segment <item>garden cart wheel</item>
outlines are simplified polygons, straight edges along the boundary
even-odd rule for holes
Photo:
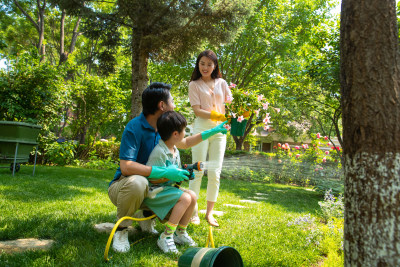
[[[15,165],[15,172],[18,172],[20,169],[20,165],[21,164],[17,163]],[[14,165],[12,162],[10,165],[10,170],[12,173]]]

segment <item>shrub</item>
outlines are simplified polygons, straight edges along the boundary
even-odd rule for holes
[[[45,148],[45,155],[46,162],[52,164],[62,166],[71,164],[73,162],[75,154],[75,150],[76,146],[73,141],[66,141],[68,142],[59,143],[55,142],[47,144]]]
[[[66,90],[64,87],[63,70],[46,63],[39,64],[39,58],[36,52],[26,52],[20,56],[19,60],[10,60],[11,70],[0,70],[0,120],[21,121],[40,124],[46,128],[50,128],[56,125],[60,120],[60,112],[62,108]]]
[[[321,208],[323,220],[327,221],[332,218],[343,218],[344,211],[344,207],[343,198],[341,194],[337,197],[336,197],[332,194],[332,190],[331,189],[325,192],[324,201],[322,201],[318,202]]]

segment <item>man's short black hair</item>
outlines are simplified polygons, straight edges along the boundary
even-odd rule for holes
[[[184,116],[177,112],[173,111],[167,111],[160,116],[157,121],[157,128],[162,140],[165,141],[169,139],[174,131],[178,131],[180,133],[184,130],[187,125],[187,122]]]
[[[154,114],[157,112],[158,108],[158,104],[161,100],[167,103],[170,96],[170,92],[171,86],[172,85],[159,82],[152,82],[143,92],[142,97],[142,101],[143,113],[145,116],[150,114]]]

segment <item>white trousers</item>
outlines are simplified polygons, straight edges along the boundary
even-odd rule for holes
[[[199,161],[206,162],[207,176],[208,176],[207,193],[207,201],[216,202],[218,195],[220,183],[220,177],[226,144],[226,135],[219,133],[203,141],[192,148],[192,162],[194,163]],[[208,119],[195,118],[193,133],[196,134],[214,127],[218,124]],[[195,192],[197,197],[199,197],[201,182],[204,172],[204,171],[199,172],[195,170],[195,179],[189,182],[189,189]],[[206,161],[207,157],[208,152],[208,160]]]

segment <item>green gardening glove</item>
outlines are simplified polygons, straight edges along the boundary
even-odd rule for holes
[[[203,140],[205,140],[218,133],[221,133],[226,134],[228,130],[223,127],[226,122],[227,124],[227,121],[224,121],[224,122],[220,124],[215,127],[205,131],[201,132],[201,136]]]
[[[176,165],[169,165],[171,166],[164,167],[156,166],[152,166],[152,169],[151,174],[147,177],[150,178],[155,178],[157,179],[162,178],[166,178],[172,181],[176,182],[180,182],[184,180],[188,180],[189,171],[178,168]]]

